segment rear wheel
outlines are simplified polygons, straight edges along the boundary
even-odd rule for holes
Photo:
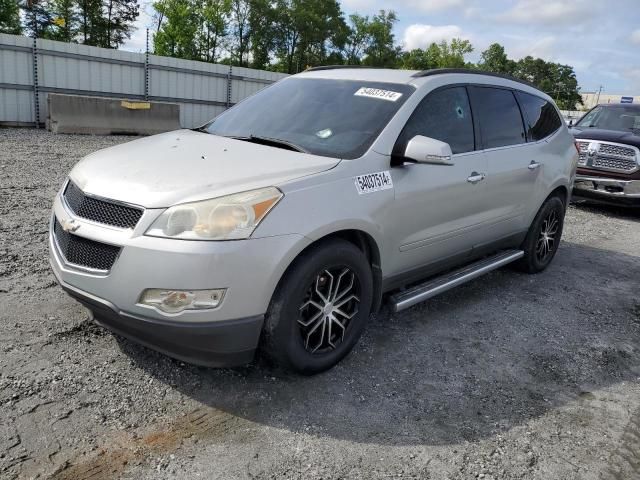
[[[526,255],[516,264],[520,269],[528,273],[537,273],[543,271],[551,262],[559,246],[562,233],[565,213],[565,206],[561,199],[555,196],[548,199],[540,209],[531,225],[523,244],[523,249]]]
[[[263,353],[278,365],[305,374],[314,374],[332,367],[348,354],[362,334],[369,316],[372,301],[373,281],[370,267],[365,254],[352,244],[343,240],[332,240],[312,248],[295,260],[278,287],[267,313],[263,335]]]

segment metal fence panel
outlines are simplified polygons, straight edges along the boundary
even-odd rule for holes
[[[33,76],[31,46],[32,42],[29,38],[3,34],[0,34],[0,42],[5,48],[0,47],[0,122],[12,124],[29,123],[34,122],[33,111]]]
[[[187,128],[198,126],[219,114],[225,109],[270,84],[286,76],[278,73],[151,55],[142,54],[39,39],[34,43],[33,39],[0,33],[0,124],[28,123],[45,120],[47,115],[47,95],[52,92],[95,96],[134,98],[176,103],[181,104],[181,125]],[[34,108],[37,97],[39,109]],[[144,85],[146,76],[149,85]]]
[[[33,124],[34,120],[33,95],[32,91],[0,88],[0,123],[17,126],[28,124]]]

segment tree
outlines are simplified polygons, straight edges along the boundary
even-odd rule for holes
[[[269,69],[271,66],[271,60],[277,44],[276,26],[278,21],[278,16],[277,5],[270,0],[252,0],[252,4],[249,18],[249,22],[251,33],[251,43],[250,48],[252,60],[251,67],[259,69]]]
[[[469,67],[465,61],[465,55],[473,52],[473,47],[469,40],[457,39],[459,38],[453,38],[449,44],[444,40],[439,43],[438,45],[440,49],[440,55],[439,68],[460,68]]]
[[[231,60],[233,64],[240,66],[248,66],[249,61],[247,57],[249,50],[249,45],[251,34],[251,0],[231,0],[231,34],[232,42],[230,46]]]
[[[228,33],[228,27],[231,8],[231,0],[160,0],[153,3],[157,13],[157,19],[158,29],[154,36],[154,52],[159,55],[211,62],[217,62],[224,47],[224,41]]]
[[[18,3],[14,0],[0,0],[0,33],[13,34],[18,35],[22,33],[22,27],[20,19],[20,11]]]
[[[325,65],[330,58],[334,60],[339,57],[339,51],[343,46],[347,28],[339,3],[335,0],[277,0],[273,26],[275,33],[275,55],[277,59],[276,69],[288,73],[297,73],[309,66]]]
[[[482,70],[497,73],[512,75],[516,67],[516,63],[512,60],[508,59],[503,46],[497,43],[492,43],[486,50],[481,53],[481,60],[477,66]]]
[[[45,33],[46,38],[59,41],[70,42],[74,41],[78,33],[79,25],[79,17],[77,9],[76,0],[52,0],[51,7],[52,25]]]
[[[153,40],[154,46],[154,53],[158,55],[189,59],[199,59],[196,42],[196,36],[198,29],[198,19],[193,0],[158,0],[153,5],[157,12],[161,15],[163,20]]]
[[[104,13],[104,27],[101,44],[100,46],[107,48],[117,48],[130,38],[134,30],[134,24],[139,15],[139,7],[138,0],[105,0]]]
[[[348,31],[344,43],[344,59],[347,65],[356,65],[360,64],[365,51],[370,45],[372,40],[369,16],[362,16],[356,13],[349,16],[349,22]]]
[[[83,44],[96,46],[100,45],[101,37],[101,31],[103,26],[102,15],[102,0],[78,0],[79,16],[79,27],[80,37]]]
[[[198,16],[200,20],[200,28],[196,35],[197,48],[201,60],[209,62],[215,62],[218,58],[223,47],[223,42],[228,33],[227,27],[231,13],[231,0],[205,0],[198,3]]]
[[[378,14],[374,16],[368,27],[370,37],[369,42],[364,52],[364,57],[362,63],[369,66],[392,68],[397,66],[401,51],[400,47],[394,46],[395,38],[392,30],[394,25],[398,20],[394,11],[389,11],[381,10]]]
[[[24,13],[24,25],[28,35],[35,38],[41,38],[46,36],[52,25],[52,19],[50,2],[46,0],[34,1],[23,0],[20,6]]]
[[[473,51],[473,47],[469,41],[453,38],[450,43],[444,40],[439,43],[433,43],[425,50],[419,49],[415,49],[409,52],[402,52],[400,64],[402,68],[420,70],[438,68],[467,68],[471,66],[465,62],[465,56]]]
[[[535,59],[531,56],[527,56],[517,62],[514,74],[516,77],[527,81],[535,85],[553,98],[561,109],[574,110],[577,104],[582,104],[582,98],[579,92],[578,83],[573,67],[556,63],[548,62],[539,58]]]
[[[424,70],[436,68],[439,68],[442,62],[441,57],[442,56],[440,48],[437,43],[432,43],[426,50],[420,49],[414,49],[408,52],[403,52],[401,59],[401,68],[415,70]]]
[[[74,0],[51,0],[59,4],[59,8],[63,15],[70,15],[75,18],[74,23],[68,24],[73,33],[83,44],[107,48],[118,48],[130,37],[134,30],[134,25],[139,15],[139,0]],[[77,11],[73,8],[67,8],[75,2],[77,5]]]

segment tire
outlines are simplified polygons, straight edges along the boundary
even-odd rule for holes
[[[306,375],[311,375],[327,370],[336,364],[349,353],[360,337],[366,326],[371,309],[373,294],[373,282],[371,268],[364,253],[351,243],[336,238],[320,244],[302,253],[293,263],[279,284],[266,314],[262,340],[262,354],[278,366]]]
[[[546,200],[536,215],[530,227],[522,247],[525,253],[524,257],[515,264],[519,270],[532,274],[538,273],[546,269],[553,259],[557,251],[560,241],[563,229],[564,219],[566,209],[564,204],[560,198],[556,196],[552,196]]]

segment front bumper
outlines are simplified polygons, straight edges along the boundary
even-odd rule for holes
[[[627,205],[640,205],[640,180],[625,180],[591,176],[577,175],[574,183],[573,196],[591,199],[608,203],[622,204]]]
[[[215,242],[166,239],[144,236],[144,230],[162,211],[147,210],[134,230],[118,230],[88,222],[71,214],[57,196],[52,221],[74,219],[81,227],[72,234],[96,241],[121,246],[120,252],[109,272],[91,272],[68,263],[60,252],[52,232],[49,239],[50,263],[57,280],[66,291],[92,311],[97,322],[125,337],[187,362],[210,366],[231,366],[249,362],[258,344],[264,316],[276,286],[290,263],[310,242],[305,236],[295,234],[244,240]],[[202,310],[186,310],[177,314],[168,314],[138,302],[142,292],[147,288],[194,290],[225,288],[226,292],[221,304],[217,308]]]
[[[128,339],[174,358],[193,364],[211,367],[230,367],[243,365],[251,362],[254,357],[263,323],[264,315],[233,320],[202,323],[160,322],[156,320],[133,315],[120,311],[109,302],[87,294],[60,281],[62,287],[70,296],[78,301],[91,311],[94,320],[100,325]]]

